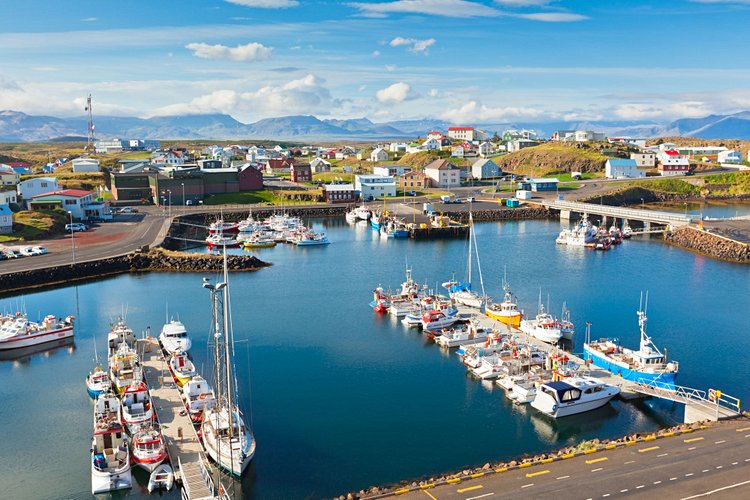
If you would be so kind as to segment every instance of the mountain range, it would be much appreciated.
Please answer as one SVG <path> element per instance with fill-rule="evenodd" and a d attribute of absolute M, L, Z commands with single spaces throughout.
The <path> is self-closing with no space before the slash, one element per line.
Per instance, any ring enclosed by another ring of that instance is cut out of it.
<path fill-rule="evenodd" d="M 404 140 L 425 136 L 429 130 L 445 130 L 453 124 L 439 119 L 417 119 L 375 123 L 367 118 L 349 119 L 321 119 L 308 115 L 296 115 L 263 119 L 247 125 L 226 114 L 201 114 L 144 118 L 130 117 L 98 116 L 94 118 L 97 138 L 186 139 L 227 140 L 231 139 L 328 141 L 335 140 Z M 623 121 L 575 122 L 518 122 L 474 123 L 473 125 L 492 134 L 496 132 L 500 134 L 507 128 L 523 128 L 536 130 L 543 138 L 560 129 L 592 130 L 619 136 L 641 137 L 672 136 L 699 137 L 707 139 L 750 139 L 750 111 L 726 115 L 712 115 L 702 118 L 679 119 L 668 123 Z M 86 137 L 87 117 L 60 118 L 49 116 L 34 116 L 19 112 L 7 110 L 0 112 L 0 142 L 20 142 L 57 140 L 62 137 Z"/>

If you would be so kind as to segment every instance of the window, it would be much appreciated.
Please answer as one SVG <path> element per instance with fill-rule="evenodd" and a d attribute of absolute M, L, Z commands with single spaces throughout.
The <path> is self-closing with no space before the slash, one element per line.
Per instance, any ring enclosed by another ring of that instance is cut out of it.
<path fill-rule="evenodd" d="M 76 200 L 65 200 L 65 205 L 74 205 L 76 204 Z"/>
<path fill-rule="evenodd" d="M 41 186 L 39 187 L 45 188 L 49 185 L 48 184 L 47 182 L 41 182 Z"/>

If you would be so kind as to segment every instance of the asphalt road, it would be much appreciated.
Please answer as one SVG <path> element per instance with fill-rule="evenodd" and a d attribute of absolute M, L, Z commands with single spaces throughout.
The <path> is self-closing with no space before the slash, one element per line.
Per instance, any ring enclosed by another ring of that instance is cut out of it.
<path fill-rule="evenodd" d="M 627 496 L 633 498 L 690 499 L 708 496 L 712 498 L 750 498 L 750 420 L 744 418 L 737 420 L 712 424 L 708 429 L 581 456 L 550 463 L 488 475 L 475 479 L 424 490 L 410 492 L 399 496 L 411 499 L 457 499 L 470 500 L 504 498 L 530 498 L 593 499 L 614 498 Z"/>

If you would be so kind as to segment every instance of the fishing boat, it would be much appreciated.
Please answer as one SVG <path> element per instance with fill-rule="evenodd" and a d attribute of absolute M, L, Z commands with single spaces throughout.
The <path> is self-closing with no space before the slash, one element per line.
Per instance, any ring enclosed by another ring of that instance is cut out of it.
<path fill-rule="evenodd" d="M 369 303 L 370 307 L 372 307 L 375 312 L 383 314 L 388 312 L 390 305 L 390 299 L 386 295 L 382 287 L 377 287 L 373 292 L 374 299 Z"/>
<path fill-rule="evenodd" d="M 222 219 L 218 219 L 210 224 L 208 227 L 209 233 L 213 234 L 216 233 L 235 233 L 239 231 L 239 224 L 235 223 L 227 222 Z"/>
<path fill-rule="evenodd" d="M 217 383 L 216 406 L 205 410 L 201 426 L 201 434 L 204 446 L 209 457 L 221 468 L 238 477 L 245 471 L 255 453 L 256 443 L 251 430 L 246 424 L 238 403 L 238 389 L 233 356 L 234 346 L 229 307 L 230 302 L 226 250 L 224 253 L 223 282 L 214 285 L 204 277 L 203 287 L 209 290 L 211 297 L 212 325 L 214 341 L 214 351 L 215 375 Z"/>
<path fill-rule="evenodd" d="M 628 239 L 633 236 L 633 231 L 631 227 L 627 224 L 623 227 L 622 234 L 622 238 L 624 239 Z"/>
<path fill-rule="evenodd" d="M 15 316 L 11 316 L 3 322 L 0 328 L 0 351 L 29 347 L 74 336 L 73 326 L 74 316 L 68 316 L 63 320 L 58 321 L 54 315 L 48 315 L 40 323 L 29 321 L 25 314 L 17 312 Z"/>
<path fill-rule="evenodd" d="M 256 232 L 247 237 L 241 238 L 241 246 L 246 249 L 253 248 L 271 248 L 276 246 L 277 242 L 273 238 L 269 236 L 264 232 Z"/>
<path fill-rule="evenodd" d="M 435 341 L 439 346 L 447 348 L 457 347 L 478 342 L 486 342 L 489 336 L 493 335 L 494 331 L 490 328 L 485 328 L 477 324 L 473 319 L 465 321 L 460 320 L 452 326 L 448 328 L 444 328 L 439 332 L 440 334 L 435 336 Z"/>
<path fill-rule="evenodd" d="M 545 309 L 541 299 L 541 289 L 540 292 L 537 314 L 534 319 L 523 319 L 520 324 L 520 329 L 525 333 L 541 341 L 552 344 L 556 344 L 562 337 L 562 333 L 560 323 L 549 313 Z"/>
<path fill-rule="evenodd" d="M 194 424 L 200 424 L 203 418 L 204 411 L 214 407 L 216 403 L 216 399 L 214 391 L 205 379 L 198 374 L 188 381 L 182 386 L 181 397 L 190 416 Z"/>
<path fill-rule="evenodd" d="M 565 302 L 563 302 L 561 318 L 559 322 L 559 325 L 563 340 L 572 340 L 574 335 L 574 326 L 570 319 L 570 312 L 567 308 Z"/>
<path fill-rule="evenodd" d="M 121 344 L 126 344 L 129 348 L 134 349 L 135 347 L 136 339 L 133 330 L 126 324 L 123 316 L 120 316 L 115 323 L 111 324 L 107 339 L 108 351 L 108 359 L 117 352 Z"/>
<path fill-rule="evenodd" d="M 675 390 L 675 382 L 679 369 L 679 363 L 675 361 L 668 361 L 666 353 L 660 351 L 646 332 L 648 295 L 646 295 L 646 307 L 643 306 L 643 295 L 641 299 L 641 304 L 637 312 L 640 331 L 640 343 L 638 351 L 622 347 L 617 339 L 601 339 L 597 341 L 590 341 L 590 324 L 587 324 L 587 341 L 584 345 L 584 359 L 625 379 L 638 383 L 653 385 L 669 390 Z"/>
<path fill-rule="evenodd" d="M 183 323 L 178 320 L 171 320 L 163 326 L 159 336 L 159 340 L 163 349 L 170 354 L 175 354 L 189 351 L 192 345 L 191 340 Z"/>
<path fill-rule="evenodd" d="M 407 313 L 401 320 L 402 324 L 408 327 L 420 327 L 422 323 L 422 317 L 423 311 L 420 309 Z"/>
<path fill-rule="evenodd" d="M 294 243 L 298 246 L 307 246 L 324 245 L 331 244 L 325 233 L 317 233 L 312 231 L 308 231 L 303 233 L 294 240 Z"/>
<path fill-rule="evenodd" d="M 150 476 L 147 488 L 149 493 L 162 488 L 168 491 L 173 487 L 174 479 L 174 473 L 171 467 L 167 464 L 162 464 L 153 470 Z"/>
<path fill-rule="evenodd" d="M 489 380 L 498 378 L 505 375 L 509 372 L 508 364 L 513 363 L 514 358 L 510 352 L 503 351 L 479 358 L 478 366 L 470 367 L 469 371 L 476 377 L 483 380 Z"/>
<path fill-rule="evenodd" d="M 122 424 L 122 403 L 118 396 L 111 390 L 107 390 L 95 398 L 94 407 L 94 424 L 101 421 L 108 422 L 117 422 Z"/>
<path fill-rule="evenodd" d="M 563 229 L 560 233 L 556 240 L 557 244 L 582 247 L 587 246 L 591 246 L 595 243 L 598 229 L 595 225 L 594 227 L 585 215 L 572 229 Z"/>
<path fill-rule="evenodd" d="M 223 233 L 212 233 L 207 237 L 205 241 L 209 249 L 224 248 L 236 248 L 240 246 L 240 241 L 235 238 L 235 237 L 227 235 Z"/>
<path fill-rule="evenodd" d="M 122 405 L 122 421 L 132 434 L 140 425 L 152 422 L 154 414 L 149 391 L 147 385 L 142 381 L 137 381 L 127 387 L 121 397 Z"/>
<path fill-rule="evenodd" d="M 173 378 L 178 386 L 181 387 L 194 376 L 196 375 L 196 370 L 193 362 L 189 359 L 187 353 L 181 352 L 171 356 L 168 363 L 170 372 L 172 373 Z"/>
<path fill-rule="evenodd" d="M 371 218 L 372 214 L 371 210 L 365 205 L 360 205 L 362 206 L 357 207 L 352 211 L 355 215 L 357 219 L 362 220 L 367 220 Z"/>
<path fill-rule="evenodd" d="M 91 447 L 91 488 L 92 494 L 105 493 L 111 491 L 130 488 L 132 484 L 132 478 L 130 462 L 130 452 L 128 446 L 128 437 L 120 421 L 102 418 L 95 421 Z"/>
<path fill-rule="evenodd" d="M 535 398 L 530 405 L 536 409 L 554 418 L 558 418 L 593 410 L 603 406 L 620 393 L 620 388 L 616 386 L 607 384 L 600 380 L 593 377 L 583 376 L 585 377 L 570 377 L 562 381 L 553 381 L 543 384 L 538 388 Z"/>
<path fill-rule="evenodd" d="M 346 212 L 345 217 L 346 221 L 350 223 L 354 223 L 358 221 L 359 220 L 355 211 L 353 209 L 351 210 Z"/>
<path fill-rule="evenodd" d="M 108 372 L 105 370 L 97 363 L 93 371 L 89 373 L 86 378 L 87 392 L 92 399 L 96 399 L 101 394 L 109 389 L 111 385 Z"/>
<path fill-rule="evenodd" d="M 153 472 L 163 462 L 168 458 L 167 450 L 161 433 L 157 427 L 153 424 L 142 425 L 133 432 L 132 442 L 133 456 L 133 462 L 137 465 L 149 472 Z"/>
<path fill-rule="evenodd" d="M 429 331 L 436 330 L 452 326 L 458 319 L 458 311 L 454 309 L 439 310 L 433 309 L 424 312 L 421 323 L 423 330 Z"/>
<path fill-rule="evenodd" d="M 109 378 L 114 389 L 118 394 L 122 394 L 129 386 L 142 380 L 142 373 L 138 357 L 136 351 L 132 349 L 125 343 L 121 343 L 117 351 L 109 358 Z"/>
<path fill-rule="evenodd" d="M 503 287 L 505 293 L 503 302 L 499 303 L 493 303 L 486 306 L 485 313 L 487 316 L 498 321 L 515 328 L 519 327 L 524 314 L 519 311 L 513 295 L 511 291 L 509 283 L 505 280 Z"/>

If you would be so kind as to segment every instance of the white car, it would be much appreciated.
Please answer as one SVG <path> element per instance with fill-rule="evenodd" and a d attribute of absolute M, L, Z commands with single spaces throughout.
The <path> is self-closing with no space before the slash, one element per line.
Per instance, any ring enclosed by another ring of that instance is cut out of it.
<path fill-rule="evenodd" d="M 86 231 L 89 227 L 82 223 L 73 223 L 71 224 L 66 224 L 65 229 L 66 232 L 82 231 Z"/>
<path fill-rule="evenodd" d="M 22 247 L 19 251 L 22 255 L 27 256 L 31 256 L 38 255 L 33 251 L 32 247 Z"/>
<path fill-rule="evenodd" d="M 31 249 L 35 256 L 36 255 L 43 255 L 48 253 L 47 249 L 45 247 L 41 246 L 33 246 Z"/>

